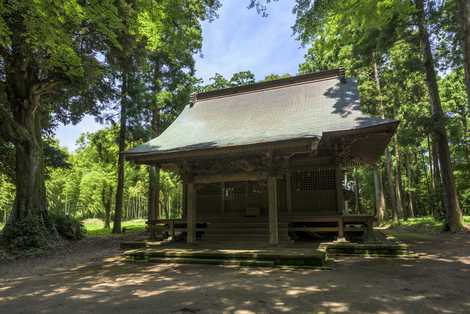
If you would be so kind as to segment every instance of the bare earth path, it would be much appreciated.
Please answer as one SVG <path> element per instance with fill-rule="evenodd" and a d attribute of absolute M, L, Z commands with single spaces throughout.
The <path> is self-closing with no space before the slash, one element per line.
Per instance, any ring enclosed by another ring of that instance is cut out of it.
<path fill-rule="evenodd" d="M 444 235 L 439 238 L 430 237 L 418 240 L 407 240 L 420 255 L 419 259 L 374 259 L 346 258 L 335 263 L 333 270 L 301 270 L 261 268 L 244 268 L 196 265 L 177 265 L 133 264 L 124 262 L 119 256 L 117 240 L 103 239 L 90 239 L 74 245 L 65 253 L 61 251 L 52 256 L 21 261 L 14 264 L 0 265 L 0 313 L 243 313 L 470 313 L 470 233 L 454 235 Z"/>

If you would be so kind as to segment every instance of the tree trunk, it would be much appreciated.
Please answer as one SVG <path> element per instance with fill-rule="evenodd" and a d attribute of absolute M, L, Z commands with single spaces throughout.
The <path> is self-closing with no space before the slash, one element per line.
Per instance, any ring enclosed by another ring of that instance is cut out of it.
<path fill-rule="evenodd" d="M 446 208 L 446 229 L 455 232 L 464 229 L 462 213 L 459 206 L 457 193 L 454 182 L 447 133 L 445 126 L 445 116 L 442 109 L 438 88 L 434 64 L 428 32 L 423 0 L 415 0 L 418 25 L 426 75 L 426 83 L 428 88 L 433 122 L 433 140 L 437 143 L 439 162 L 441 169 L 441 173 L 443 184 L 444 197 Z"/>
<path fill-rule="evenodd" d="M 397 210 L 397 203 L 396 199 L 393 174 L 392 163 L 391 155 L 389 149 L 386 149 L 385 154 L 386 169 L 387 175 L 387 179 L 388 187 L 390 202 L 392 218 L 393 222 L 397 223 L 399 220 L 399 216 Z"/>
<path fill-rule="evenodd" d="M 434 150 L 430 142 L 429 134 L 427 137 L 428 155 L 430 175 L 430 188 L 429 192 L 432 209 L 432 214 L 435 218 L 436 217 L 436 213 L 438 210 L 437 200 L 435 196 L 436 196 L 436 185 L 439 180 L 435 179 L 439 176 L 435 175 L 439 173 L 437 168 L 438 164 L 437 158 L 437 154 Z M 427 170 L 425 173 L 428 174 Z M 424 157 L 423 155 L 423 159 L 424 161 Z"/>
<path fill-rule="evenodd" d="M 149 206 L 148 210 L 149 232 L 149 236 L 152 240 L 156 238 L 156 230 L 154 221 L 158 219 L 160 210 L 160 169 L 159 165 L 149 166 Z M 154 136 L 160 135 L 160 110 L 158 107 L 153 110 L 152 123 L 152 132 Z"/>
<path fill-rule="evenodd" d="M 381 173 L 378 167 L 378 165 L 374 165 L 373 171 L 374 179 L 375 194 L 376 212 L 375 217 L 376 215 L 377 222 L 379 225 L 383 223 L 385 216 L 385 200 L 383 188 L 382 177 Z"/>
<path fill-rule="evenodd" d="M 105 219 L 104 228 L 106 229 L 110 229 L 111 212 L 112 202 L 112 198 L 113 190 L 112 186 L 109 186 L 107 189 L 105 186 L 104 191 L 104 201 L 103 203 L 105 211 Z"/>
<path fill-rule="evenodd" d="M 379 225 L 384 222 L 385 214 L 385 198 L 383 188 L 383 184 L 382 175 L 376 163 L 373 170 L 374 176 L 375 197 L 376 205 L 376 215 L 377 221 Z M 384 118 L 384 111 L 382 97 L 380 79 L 378 67 L 378 63 L 374 61 L 373 65 L 374 75 L 377 91 L 379 95 L 379 108 L 378 112 L 381 117 Z"/>
<path fill-rule="evenodd" d="M 122 75 L 121 98 L 120 121 L 119 139 L 118 137 L 119 154 L 117 168 L 117 187 L 116 192 L 115 211 L 113 228 L 112 233 L 121 233 L 121 228 L 122 212 L 123 202 L 124 182 L 125 168 L 124 170 L 125 159 L 123 153 L 126 148 L 127 118 L 127 112 L 129 81 L 128 74 L 125 70 Z"/>
<path fill-rule="evenodd" d="M 15 143 L 16 152 L 15 173 L 16 197 L 14 207 L 9 218 L 15 220 L 20 220 L 30 215 L 41 217 L 47 214 L 46 201 L 44 197 L 44 178 L 42 173 L 43 169 L 42 147 L 40 140 L 34 139 Z M 31 130 L 30 132 L 34 135 L 35 131 Z"/>
<path fill-rule="evenodd" d="M 463 52 L 463 64 L 466 90 L 467 94 L 467 100 L 468 110 L 470 113 L 470 0 L 458 0 L 457 7 L 457 16 L 459 20 L 459 25 L 458 30 L 462 48 Z"/>
<path fill-rule="evenodd" d="M 402 197 L 403 193 L 403 188 L 401 174 L 401 168 L 400 155 L 399 146 L 397 142 L 397 139 L 395 137 L 395 145 L 396 165 L 396 169 L 395 184 L 396 192 L 397 212 L 399 217 L 403 217 L 407 218 L 409 217 L 404 216 L 404 209 Z"/>
<path fill-rule="evenodd" d="M 4 107 L 0 108 L 0 127 L 2 134 L 14 144 L 16 154 L 15 167 L 15 183 L 16 191 L 14 204 L 9 217 L 4 228 L 3 233 L 6 238 L 14 237 L 18 236 L 13 228 L 14 224 L 27 218 L 32 218 L 31 223 L 35 223 L 39 225 L 39 229 L 30 226 L 36 230 L 43 230 L 51 234 L 55 230 L 48 218 L 44 171 L 44 163 L 41 131 L 42 133 L 40 102 L 39 96 L 30 96 L 28 97 L 22 94 L 32 95 L 33 93 L 24 82 L 13 73 L 8 79 L 7 92 L 8 100 L 12 109 L 13 117 L 5 115 Z"/>
<path fill-rule="evenodd" d="M 156 231 L 155 220 L 158 219 L 160 211 L 160 166 L 156 164 L 149 167 L 149 190 L 148 194 L 149 198 L 148 216 L 149 228 L 149 236 L 152 240 L 156 238 Z M 152 111 L 151 134 L 156 137 L 160 135 L 161 131 L 161 120 L 159 104 L 154 102 L 154 107 Z M 157 95 L 161 88 L 160 83 L 160 64 L 157 59 L 153 66 L 154 66 L 153 77 L 153 91 L 154 99 L 157 99 Z"/>
<path fill-rule="evenodd" d="M 406 175 L 408 178 L 408 207 L 407 205 L 408 213 L 408 217 L 413 218 L 415 215 L 414 211 L 415 205 L 415 197 L 414 192 L 415 176 L 411 165 L 411 161 L 408 154 L 408 158 L 406 158 L 405 163 L 405 167 Z"/>

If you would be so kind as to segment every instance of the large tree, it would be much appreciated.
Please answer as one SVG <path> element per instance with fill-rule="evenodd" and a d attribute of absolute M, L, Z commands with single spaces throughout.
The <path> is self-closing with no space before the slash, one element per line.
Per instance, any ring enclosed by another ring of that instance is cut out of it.
<path fill-rule="evenodd" d="M 0 66 L 1 78 L 0 127 L 2 139 L 12 144 L 16 155 L 15 175 L 16 197 L 14 206 L 4 232 L 5 239 L 10 239 L 13 224 L 28 218 L 40 227 L 51 228 L 48 224 L 47 206 L 44 179 L 43 130 L 51 126 L 52 119 L 59 119 L 63 121 L 76 120 L 85 112 L 93 112 L 99 104 L 107 99 L 106 70 L 100 59 L 100 54 L 106 50 L 105 42 L 112 42 L 114 38 L 114 27 L 117 23 L 113 1 L 88 1 L 86 6 L 77 0 L 59 1 L 7 1 L 0 5 Z"/>
<path fill-rule="evenodd" d="M 458 35 L 463 52 L 463 64 L 466 90 L 467 94 L 467 100 L 468 110 L 470 113 L 470 1 L 466 0 L 457 0 L 458 4 L 456 7 L 456 11 L 458 18 Z"/>
<path fill-rule="evenodd" d="M 171 81 L 178 80 L 182 77 L 192 76 L 194 63 L 192 55 L 201 49 L 202 39 L 202 31 L 200 22 L 205 19 L 212 18 L 220 4 L 214 0 L 174 0 L 139 2 L 129 0 L 120 2 L 119 9 L 124 20 L 123 27 L 118 38 L 120 45 L 112 54 L 121 85 L 120 108 L 120 120 L 119 149 L 122 153 L 126 147 L 126 135 L 128 123 L 139 125 L 139 121 L 145 121 L 150 119 L 140 120 L 141 112 L 148 113 L 152 118 L 150 124 L 151 134 L 155 136 L 160 133 L 161 117 L 162 108 L 158 101 L 160 93 L 170 90 L 175 90 L 176 83 Z M 118 178 L 113 232 L 118 234 L 121 230 L 121 219 L 124 177 L 124 157 L 121 153 L 118 163 Z M 150 183 L 149 218 L 154 221 L 158 194 L 158 169 L 154 168 L 150 170 Z M 146 89 L 150 90 L 150 102 L 145 99 Z"/>
<path fill-rule="evenodd" d="M 445 127 L 445 122 L 446 118 L 442 108 L 433 55 L 432 54 L 430 38 L 428 31 L 428 22 L 426 13 L 424 0 L 415 0 L 416 14 L 416 20 L 419 30 L 424 65 L 428 90 L 433 123 L 432 128 L 433 134 L 433 138 L 438 148 L 439 163 L 442 177 L 444 193 L 444 201 L 446 208 L 447 217 L 446 222 L 446 228 L 453 232 L 463 229 L 463 218 L 458 199 L 452 168 L 447 131 Z"/>

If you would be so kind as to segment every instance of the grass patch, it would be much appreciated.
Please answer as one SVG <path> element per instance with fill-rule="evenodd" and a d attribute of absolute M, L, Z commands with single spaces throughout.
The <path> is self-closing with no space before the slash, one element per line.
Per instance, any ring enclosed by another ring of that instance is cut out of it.
<path fill-rule="evenodd" d="M 402 228 L 408 231 L 412 231 L 430 233 L 437 233 L 443 230 L 443 221 L 436 219 L 431 216 L 421 217 L 411 218 L 405 221 L 401 221 L 400 225 L 395 226 L 394 228 Z"/>
<path fill-rule="evenodd" d="M 87 236 L 104 236 L 111 235 L 111 231 L 113 226 L 112 222 L 110 229 L 104 229 L 104 222 L 100 219 L 87 219 L 82 221 L 84 225 L 86 232 Z M 133 232 L 141 232 L 145 230 L 146 223 L 145 219 L 136 219 L 134 220 L 122 221 L 122 227 L 126 233 Z"/>
<path fill-rule="evenodd" d="M 442 232 L 444 222 L 435 218 L 431 216 L 426 216 L 424 217 L 411 218 L 406 221 L 400 221 L 400 224 L 393 225 L 388 228 L 387 233 L 402 239 L 417 240 L 430 240 L 434 238 L 438 233 Z M 470 225 L 470 216 L 464 216 L 464 220 L 465 224 Z"/>
<path fill-rule="evenodd" d="M 2 231 L 4 227 L 4 223 L 1 223 L 0 221 L 0 231 Z"/>

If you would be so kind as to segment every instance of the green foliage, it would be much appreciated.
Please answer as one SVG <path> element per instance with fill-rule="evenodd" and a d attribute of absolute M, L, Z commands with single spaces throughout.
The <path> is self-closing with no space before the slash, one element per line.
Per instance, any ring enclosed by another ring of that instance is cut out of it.
<path fill-rule="evenodd" d="M 121 117 L 122 127 L 131 126 L 131 141 L 141 141 L 149 136 L 147 121 L 148 111 L 160 106 L 153 101 L 165 98 L 166 107 L 163 116 L 167 125 L 189 96 L 194 70 L 193 54 L 199 51 L 202 43 L 201 20 L 213 19 L 220 4 L 218 0 L 144 1 L 45 1 L 34 1 L 10 1 L 0 5 L 0 70 L 2 74 L 0 93 L 0 171 L 11 178 L 15 176 L 13 164 L 15 153 L 25 151 L 23 145 L 37 149 L 45 146 L 48 173 L 35 166 L 41 180 L 31 180 L 29 190 L 41 192 L 43 184 L 42 178 L 47 176 L 48 203 L 53 213 L 63 213 L 82 216 L 91 216 L 104 211 L 109 218 L 114 191 L 113 164 L 118 156 L 116 145 L 101 146 L 101 139 L 109 140 L 104 133 L 89 139 L 94 142 L 93 149 L 85 149 L 76 156 L 69 156 L 48 139 L 57 123 L 78 122 L 84 113 L 97 115 L 102 120 L 113 121 L 116 105 L 126 106 Z M 29 210 L 14 206 L 15 211 L 27 211 L 34 214 L 46 209 L 42 193 L 36 197 L 30 196 L 35 203 Z M 34 165 L 40 165 L 43 158 L 43 151 L 32 153 Z M 151 84 L 159 87 L 149 95 L 145 92 Z M 161 69 L 168 71 L 163 75 L 152 75 Z M 16 187 L 28 190 L 24 181 Z M 17 171 L 32 172 L 28 169 L 16 168 Z M 153 84 L 161 79 L 165 84 Z M 124 131 L 121 143 L 127 139 Z M 0 196 L 6 188 L 1 185 Z M 22 212 L 13 217 L 26 215 Z M 105 151 L 110 147 L 115 151 Z M 139 215 L 145 215 L 141 209 Z"/>
<path fill-rule="evenodd" d="M 443 230 L 443 221 L 431 216 L 426 216 L 424 217 L 410 218 L 410 219 L 400 222 L 400 225 L 396 227 L 399 228 L 404 229 L 408 231 L 421 232 L 425 233 L 428 232 L 432 233 L 435 232 L 439 232 Z"/>
<path fill-rule="evenodd" d="M 440 215 L 443 205 L 441 189 L 443 185 L 433 177 L 431 171 L 432 140 L 431 136 L 435 122 L 430 117 L 428 90 L 426 84 L 422 53 L 415 24 L 415 9 L 412 1 L 319 1 L 297 1 L 294 8 L 297 18 L 294 29 L 303 43 L 309 46 L 304 62 L 298 69 L 303 73 L 344 66 L 348 74 L 357 78 L 361 100 L 361 109 L 371 114 L 401 120 L 396 137 L 390 146 L 393 166 L 393 176 L 400 172 L 400 190 L 405 209 L 413 207 L 414 214 L 426 215 L 431 214 Z M 447 2 L 444 6 L 436 5 L 436 1 L 428 1 L 429 20 L 435 36 L 435 44 L 438 48 L 438 62 L 443 73 L 439 81 L 439 91 L 445 113 L 454 170 L 454 176 L 459 196 L 460 206 L 465 214 L 470 212 L 470 190 L 468 180 L 470 168 L 468 133 L 469 115 L 463 73 L 456 43 L 454 1 Z M 373 177 L 368 167 L 359 167 L 358 172 L 362 203 L 370 212 L 374 205 Z M 388 192 L 387 174 L 383 172 L 386 201 L 390 212 L 390 196 Z"/>
<path fill-rule="evenodd" d="M 222 74 L 216 73 L 213 77 L 209 78 L 210 83 L 201 87 L 197 88 L 201 91 L 208 91 L 227 88 L 232 87 L 251 84 L 255 83 L 255 78 L 254 74 L 250 71 L 239 71 L 241 72 L 234 73 L 230 79 L 226 79 Z"/>
<path fill-rule="evenodd" d="M 32 250 L 41 250 L 49 247 L 51 238 L 49 237 L 50 233 L 45 227 L 43 223 L 35 216 L 29 216 L 24 218 L 15 220 L 13 223 L 7 226 L 9 232 L 5 232 L 4 228 L 2 235 L 2 240 L 6 249 L 13 252 L 18 252 Z"/>
<path fill-rule="evenodd" d="M 111 230 L 104 227 L 104 220 L 93 218 L 95 219 L 87 219 L 82 221 L 83 226 L 86 231 L 86 235 L 91 236 L 106 236 L 111 235 Z M 132 220 L 122 221 L 122 226 L 126 233 L 131 232 L 141 232 L 145 231 L 146 225 L 146 219 L 134 219 Z"/>
<path fill-rule="evenodd" d="M 0 173 L 0 223 L 5 224 L 9 213 L 13 204 L 15 195 L 15 187 L 12 182 L 10 178 L 4 174 Z"/>
<path fill-rule="evenodd" d="M 77 219 L 73 217 L 68 215 L 58 214 L 49 214 L 49 218 L 52 224 L 53 224 L 59 235 L 66 239 L 71 240 L 81 240 L 84 236 L 85 230 L 83 224 Z"/>
<path fill-rule="evenodd" d="M 114 192 L 116 188 L 116 161 L 118 154 L 118 148 L 115 142 L 115 137 L 118 130 L 118 125 L 91 133 L 82 134 L 79 140 L 79 147 L 74 153 L 70 154 L 67 161 L 71 166 L 67 168 L 57 168 L 49 169 L 49 177 L 46 182 L 50 213 L 57 215 L 68 215 L 77 219 L 96 218 L 105 220 L 107 216 L 111 218 L 114 201 Z M 145 218 L 147 214 L 148 198 L 148 181 L 147 166 L 138 166 L 128 163 L 126 167 L 126 174 L 124 188 L 124 208 L 123 219 Z M 182 192 L 179 177 L 161 170 L 160 178 L 160 194 L 162 217 L 170 216 L 176 218 L 181 214 L 181 206 L 180 201 Z"/>
<path fill-rule="evenodd" d="M 268 81 L 280 79 L 285 78 L 291 77 L 289 73 L 280 74 L 276 74 L 272 73 L 265 76 L 264 81 Z"/>

